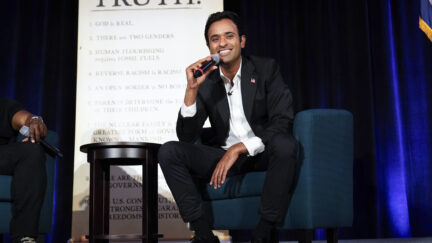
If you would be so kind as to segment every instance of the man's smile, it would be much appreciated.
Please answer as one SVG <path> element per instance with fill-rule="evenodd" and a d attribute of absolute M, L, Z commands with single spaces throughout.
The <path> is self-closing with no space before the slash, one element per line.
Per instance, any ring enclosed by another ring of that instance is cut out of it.
<path fill-rule="evenodd" d="M 223 49 L 225 50 L 221 50 L 217 53 L 221 56 L 225 56 L 230 54 L 232 50 L 230 49 Z"/>

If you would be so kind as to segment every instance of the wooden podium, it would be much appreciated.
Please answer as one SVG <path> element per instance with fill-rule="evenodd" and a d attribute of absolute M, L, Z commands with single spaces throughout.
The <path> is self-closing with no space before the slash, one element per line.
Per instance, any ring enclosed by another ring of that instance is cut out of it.
<path fill-rule="evenodd" d="M 107 243 L 111 240 L 115 239 L 136 240 L 142 240 L 142 243 L 151 243 L 158 242 L 158 238 L 162 236 L 158 234 L 158 214 L 157 199 L 158 195 L 157 164 L 157 154 L 160 144 L 137 142 L 108 142 L 104 143 L 94 143 L 82 145 L 79 150 L 87 154 L 87 160 L 90 164 L 90 195 L 89 202 L 90 206 L 89 225 L 89 234 L 88 238 L 90 243 Z M 110 193 L 110 165 L 142 165 L 142 203 L 143 209 L 142 216 L 142 235 L 135 234 L 109 235 L 109 215 Z"/>

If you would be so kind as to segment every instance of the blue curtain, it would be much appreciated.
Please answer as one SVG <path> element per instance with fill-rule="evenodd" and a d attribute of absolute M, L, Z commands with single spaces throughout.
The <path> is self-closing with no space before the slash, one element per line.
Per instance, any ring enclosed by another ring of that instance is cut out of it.
<path fill-rule="evenodd" d="M 380 18 L 375 19 L 383 24 L 383 28 L 375 30 L 382 33 L 383 41 L 375 40 L 372 52 L 376 55 L 379 62 L 374 64 L 374 82 L 383 82 L 383 84 L 375 87 L 374 135 L 375 139 L 377 178 L 377 204 L 379 228 L 379 233 L 387 236 L 418 236 L 431 235 L 432 229 L 432 186 L 432 159 L 431 154 L 432 122 L 432 55 L 431 51 L 432 45 L 421 31 L 417 27 L 420 1 L 386 1 L 376 6 L 381 9 Z"/>
<path fill-rule="evenodd" d="M 360 0 L 356 1 L 336 0 L 315 1 L 311 0 L 248 0 L 224 1 L 225 8 L 239 13 L 244 22 L 247 38 L 245 53 L 276 58 L 280 64 L 284 76 L 294 95 L 296 110 L 324 107 L 348 109 L 355 116 L 354 219 L 353 227 L 340 230 L 340 238 L 409 237 L 430 236 L 432 231 L 432 159 L 431 155 L 432 121 L 432 44 L 418 28 L 419 1 L 391 0 Z M 60 145 L 66 157 L 57 163 L 54 227 L 48 242 L 65 242 L 70 237 L 73 167 L 73 148 L 75 109 L 77 26 L 78 1 L 56 0 L 45 0 L 35 1 L 17 0 L 0 2 L 0 18 L 3 30 L 0 39 L 0 95 L 20 100 L 31 112 L 43 115 L 49 128 L 58 132 L 60 136 Z M 232 232 L 235 239 L 247 238 L 248 232 Z M 281 239 L 289 239 L 294 237 L 288 232 L 282 232 Z M 316 231 L 316 239 L 324 239 L 323 231 Z"/>
<path fill-rule="evenodd" d="M 432 231 L 432 159 L 431 155 L 432 121 L 432 44 L 418 27 L 418 17 L 420 13 L 420 1 L 390 0 L 365 0 L 353 1 L 337 0 L 315 1 L 311 0 L 293 1 L 272 1 L 245 0 L 237 2 L 225 1 L 225 8 L 239 13 L 244 21 L 247 38 L 246 51 L 251 54 L 273 57 L 279 61 L 283 74 L 293 93 L 297 110 L 325 107 L 348 109 L 354 114 L 355 124 L 354 201 L 354 227 L 340 230 L 340 238 L 410 237 L 430 236 Z M 325 232 L 318 230 L 315 239 L 325 239 Z M 244 231 L 233 235 L 244 241 Z M 293 238 L 288 232 L 284 237 Z"/>
<path fill-rule="evenodd" d="M 0 96 L 16 99 L 21 102 L 31 113 L 42 115 L 49 129 L 56 131 L 59 135 L 59 146 L 65 155 L 63 159 L 56 161 L 54 209 L 52 233 L 47 236 L 47 242 L 65 242 L 70 238 L 72 197 L 74 129 L 75 109 L 77 23 L 78 1 L 67 1 L 47 0 L 29 1 L 25 0 L 7 1 L 0 1 L 0 23 L 2 23 L 0 39 Z"/>

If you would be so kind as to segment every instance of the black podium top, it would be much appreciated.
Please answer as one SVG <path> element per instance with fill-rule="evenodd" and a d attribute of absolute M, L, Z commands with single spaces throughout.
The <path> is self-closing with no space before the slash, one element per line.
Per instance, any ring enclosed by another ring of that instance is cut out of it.
<path fill-rule="evenodd" d="M 80 151 L 88 154 L 88 162 L 92 162 L 98 159 L 142 159 L 147 157 L 146 154 L 149 150 L 153 153 L 157 152 L 161 145 L 156 143 L 136 142 L 105 142 L 101 143 L 93 143 L 87 144 L 80 146 Z"/>
<path fill-rule="evenodd" d="M 86 153 L 90 150 L 102 148 L 104 149 L 109 148 L 146 148 L 157 149 L 161 146 L 160 144 L 143 142 L 104 142 L 100 143 L 91 143 L 80 146 L 80 151 Z"/>

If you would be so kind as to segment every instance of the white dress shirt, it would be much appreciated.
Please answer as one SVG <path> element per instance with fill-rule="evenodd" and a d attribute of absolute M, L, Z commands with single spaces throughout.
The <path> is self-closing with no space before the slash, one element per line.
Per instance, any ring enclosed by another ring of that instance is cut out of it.
<path fill-rule="evenodd" d="M 226 145 L 221 147 L 226 150 L 237 143 L 242 142 L 247 149 L 250 156 L 253 156 L 264 151 L 265 147 L 260 137 L 255 136 L 245 116 L 242 102 L 241 85 L 241 68 L 242 64 L 241 62 L 239 69 L 233 79 L 233 87 L 230 81 L 220 70 L 220 75 L 225 85 L 229 107 L 230 116 L 229 123 L 229 134 L 226 140 Z M 182 105 L 181 112 L 182 117 L 193 117 L 196 113 L 196 102 L 190 106 Z"/>

